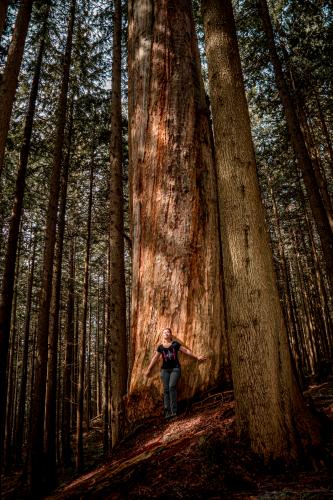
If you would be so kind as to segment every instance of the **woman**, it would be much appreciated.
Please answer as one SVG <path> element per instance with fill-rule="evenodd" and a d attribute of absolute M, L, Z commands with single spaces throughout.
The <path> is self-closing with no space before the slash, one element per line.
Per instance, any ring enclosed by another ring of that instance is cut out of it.
<path fill-rule="evenodd" d="M 208 358 L 204 356 L 195 356 L 191 351 L 172 339 L 172 333 L 170 328 L 165 328 L 162 332 L 162 343 L 158 346 L 157 351 L 154 355 L 145 373 L 148 378 L 151 371 L 157 361 L 162 358 L 163 362 L 161 368 L 161 378 L 163 383 L 164 393 L 164 410 L 166 419 L 175 417 L 177 414 L 177 383 L 181 374 L 181 369 L 178 357 L 178 351 L 180 351 L 199 361 L 204 361 Z"/>

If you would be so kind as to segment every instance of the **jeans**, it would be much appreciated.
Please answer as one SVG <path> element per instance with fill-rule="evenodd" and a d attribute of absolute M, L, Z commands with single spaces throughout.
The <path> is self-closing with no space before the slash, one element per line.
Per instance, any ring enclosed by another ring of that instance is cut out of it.
<path fill-rule="evenodd" d="M 161 378 L 163 383 L 164 393 L 164 408 L 166 416 L 171 415 L 177 415 L 177 383 L 180 377 L 181 373 L 181 368 L 173 368 L 171 369 L 161 369 Z"/>

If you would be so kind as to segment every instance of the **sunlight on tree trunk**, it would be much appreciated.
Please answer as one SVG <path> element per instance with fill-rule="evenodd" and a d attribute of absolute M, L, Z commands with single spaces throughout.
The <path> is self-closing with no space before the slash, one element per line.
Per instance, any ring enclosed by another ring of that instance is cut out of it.
<path fill-rule="evenodd" d="M 158 1 L 153 3 L 146 1 L 129 3 L 129 76 L 130 156 L 132 207 L 133 258 L 132 316 L 131 323 L 133 368 L 131 375 L 130 390 L 137 418 L 149 415 L 160 402 L 161 388 L 158 371 L 147 381 L 143 373 L 161 340 L 161 328 L 171 327 L 173 335 L 197 354 L 206 355 L 209 359 L 202 365 L 193 360 L 181 359 L 183 370 L 179 386 L 181 399 L 185 399 L 222 381 L 226 377 L 227 347 L 225 338 L 220 246 L 219 241 L 216 178 L 207 108 L 200 70 L 200 63 L 190 0 Z"/>

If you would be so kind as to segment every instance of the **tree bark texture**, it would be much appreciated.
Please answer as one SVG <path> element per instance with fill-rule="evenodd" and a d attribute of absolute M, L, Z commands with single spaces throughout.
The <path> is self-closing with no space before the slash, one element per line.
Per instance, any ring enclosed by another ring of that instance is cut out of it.
<path fill-rule="evenodd" d="M 57 215 L 59 195 L 65 124 L 66 120 L 67 100 L 71 59 L 73 30 L 74 26 L 76 2 L 72 0 L 70 11 L 62 79 L 57 111 L 57 121 L 54 150 L 53 167 L 51 174 L 48 207 L 47 211 L 42 275 L 37 332 L 37 353 L 35 365 L 35 389 L 33 394 L 32 409 L 31 456 L 29 467 L 29 481 L 31 490 L 37 493 L 46 487 L 45 480 L 46 476 L 44 456 L 44 422 L 47 366 L 49 319 L 52 288 L 53 264 L 55 245 Z"/>
<path fill-rule="evenodd" d="M 17 87 L 19 74 L 21 66 L 26 38 L 32 9 L 33 0 L 22 0 L 17 16 L 12 39 L 9 49 L 5 68 L 0 80 L 0 178 L 1 176 L 3 167 L 6 143 L 12 110 Z"/>
<path fill-rule="evenodd" d="M 210 95 L 212 106 L 217 165 L 227 318 L 227 327 L 236 405 L 237 428 L 239 435 L 249 440 L 254 451 L 264 456 L 266 460 L 272 458 L 295 459 L 301 452 L 302 447 L 315 442 L 317 437 L 317 427 L 309 416 L 292 371 L 287 336 L 277 288 L 272 256 L 257 177 L 255 159 L 237 41 L 231 1 L 203 0 L 202 5 L 209 72 Z"/>
<path fill-rule="evenodd" d="M 30 147 L 33 122 L 38 91 L 40 74 L 45 44 L 45 38 L 47 23 L 48 9 L 41 35 L 41 40 L 32 83 L 27 114 L 25 122 L 23 141 L 20 152 L 19 166 L 17 175 L 14 202 L 11 217 L 9 223 L 9 230 L 7 244 L 0 302 L 0 442 L 4 431 L 3 425 L 6 406 L 4 402 L 6 399 L 7 390 L 6 371 L 12 307 L 15 267 L 19 230 L 21 219 L 26 180 L 26 176 Z"/>
<path fill-rule="evenodd" d="M 121 22 L 122 18 L 121 7 L 121 0 L 115 0 L 114 5 L 113 43 L 112 84 L 111 111 L 110 169 L 110 199 L 110 232 L 109 236 L 110 246 L 110 290 L 109 294 L 110 306 L 110 335 L 111 347 L 110 352 L 111 374 L 111 423 L 112 447 L 115 446 L 124 433 L 125 420 L 124 397 L 127 391 L 127 370 L 126 308 L 125 274 L 124 253 L 124 228 L 123 213 L 124 209 L 123 196 L 122 163 L 122 126 L 121 103 Z"/>
<path fill-rule="evenodd" d="M 179 387 L 179 397 L 184 400 L 220 382 L 224 375 L 228 357 L 225 337 L 216 184 L 216 177 L 210 129 L 190 0 L 129 1 L 129 64 L 130 172 L 132 204 L 133 268 L 131 325 L 133 366 L 131 374 L 130 393 L 134 403 L 134 412 L 141 417 L 151 413 L 160 402 L 161 386 L 157 369 L 147 383 L 143 373 L 161 340 L 161 328 L 170 327 L 174 336 L 197 354 L 206 355 L 209 359 L 200 365 L 192 359 L 181 359 L 183 372 Z"/>
<path fill-rule="evenodd" d="M 303 178 L 312 212 L 320 239 L 327 269 L 327 276 L 330 286 L 331 295 L 333 296 L 333 234 L 317 182 L 313 167 L 300 126 L 296 112 L 296 108 L 292 100 L 284 75 L 281 62 L 278 55 L 275 43 L 273 30 L 266 0 L 258 0 L 259 12 L 267 39 L 268 46 L 272 63 L 274 68 L 276 83 L 284 110 L 291 140 Z"/>

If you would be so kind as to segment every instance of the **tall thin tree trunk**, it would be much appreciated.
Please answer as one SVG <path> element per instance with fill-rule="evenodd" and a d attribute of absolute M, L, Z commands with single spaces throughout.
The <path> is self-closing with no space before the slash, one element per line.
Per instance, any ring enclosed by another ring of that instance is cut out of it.
<path fill-rule="evenodd" d="M 55 394 L 56 406 L 56 412 L 55 435 L 55 458 L 56 464 L 59 464 L 61 459 L 61 430 L 62 408 L 63 410 L 62 401 L 62 384 L 63 384 L 61 367 L 63 348 L 62 350 L 63 342 L 63 338 L 62 331 L 63 333 L 62 322 L 62 311 L 60 308 L 59 314 L 60 316 L 59 321 L 59 325 L 58 344 L 60 347 L 57 354 L 57 373 L 56 377 L 57 381 Z"/>
<path fill-rule="evenodd" d="M 286 325 L 288 333 L 289 344 L 294 356 L 296 368 L 298 369 L 298 373 L 301 375 L 299 371 L 301 357 L 300 348 L 296 331 L 296 322 L 292 305 L 290 285 L 285 254 L 282 236 L 280 218 L 274 193 L 272 188 L 270 185 L 270 192 L 273 208 L 273 213 L 275 218 L 277 229 L 278 247 L 278 251 L 280 263 L 280 268 L 285 289 L 284 300 L 286 312 L 286 316 L 288 321 Z"/>
<path fill-rule="evenodd" d="M 48 365 L 46 397 L 45 422 L 45 433 L 47 472 L 47 482 L 50 487 L 54 487 L 57 481 L 56 474 L 56 430 L 57 374 L 58 370 L 57 363 L 58 351 L 57 353 L 59 330 L 59 320 L 62 268 L 63 245 L 65 228 L 65 220 L 67 196 L 67 190 L 71 150 L 71 146 L 73 122 L 73 102 L 72 100 L 69 119 L 67 145 L 67 152 L 64 162 L 60 197 L 58 223 L 58 233 L 54 264 L 54 270 L 52 300 L 50 313 L 49 334 Z"/>
<path fill-rule="evenodd" d="M 286 330 L 275 278 L 274 267 L 260 194 L 248 112 L 231 1 L 202 0 L 202 10 L 204 22 L 216 151 L 226 302 L 227 325 L 236 407 L 237 434 L 249 440 L 252 449 L 268 460 L 272 458 L 295 459 L 309 443 L 316 443 L 318 439 L 317 427 L 307 410 L 292 370 Z"/>
<path fill-rule="evenodd" d="M 182 358 L 182 377 L 179 387 L 179 399 L 186 399 L 224 380 L 228 363 L 227 343 L 225 338 L 220 248 L 218 226 L 216 179 L 208 112 L 202 78 L 191 0 L 174 0 L 140 1 L 130 0 L 129 5 L 129 112 L 130 162 L 132 201 L 133 265 L 131 332 L 133 363 L 130 386 L 130 400 L 139 394 L 132 411 L 129 403 L 129 419 L 153 414 L 160 407 L 161 385 L 157 369 L 148 383 L 142 375 L 161 340 L 161 329 L 171 327 L 174 336 L 196 353 L 207 356 L 207 361 L 201 364 L 190 358 Z"/>
<path fill-rule="evenodd" d="M 310 156 L 309 156 L 302 131 L 297 116 L 296 111 L 283 71 L 281 62 L 276 49 L 273 30 L 266 0 L 258 0 L 259 10 L 267 40 L 271 59 L 274 69 L 276 82 L 280 97 L 283 106 L 292 143 L 303 178 L 312 212 L 320 239 L 327 269 L 327 277 L 330 285 L 331 295 L 333 297 L 333 228 L 331 227 L 319 189 Z"/>
<path fill-rule="evenodd" d="M 15 274 L 15 286 L 13 300 L 13 309 L 11 323 L 11 331 L 10 352 L 7 375 L 9 383 L 8 384 L 8 390 L 6 406 L 7 414 L 6 424 L 5 441 L 4 445 L 5 447 L 4 459 L 5 469 L 10 470 L 12 463 L 13 454 L 12 453 L 12 441 L 14 422 L 13 416 L 14 404 L 15 379 L 14 372 L 14 368 L 17 363 L 18 352 L 17 339 L 18 335 L 17 314 L 17 305 L 18 283 L 20 268 L 20 253 L 21 241 L 18 245 L 19 246 L 18 250 Z"/>
<path fill-rule="evenodd" d="M 18 79 L 22 61 L 26 37 L 28 29 L 32 8 L 33 0 L 22 0 L 17 16 L 12 39 L 9 49 L 6 65 L 2 74 L 0 84 L 0 179 L 1 177 L 4 161 L 6 143 L 9 127 L 12 110 L 18 82 Z"/>
<path fill-rule="evenodd" d="M 114 5 L 113 43 L 112 84 L 111 111 L 110 171 L 110 178 L 109 182 L 110 188 L 109 194 L 110 206 L 110 231 L 109 235 L 110 253 L 110 291 L 109 295 L 110 305 L 110 335 L 111 349 L 110 353 L 111 373 L 111 424 L 112 446 L 115 446 L 124 433 L 125 416 L 124 399 L 127 389 L 127 370 L 126 313 L 125 273 L 124 256 L 124 231 L 123 210 L 124 212 L 122 177 L 122 126 L 121 103 L 121 31 L 122 23 L 121 0 L 115 0 Z"/>
<path fill-rule="evenodd" d="M 62 460 L 65 467 L 71 466 L 72 462 L 71 431 L 71 416 L 73 404 L 74 385 L 72 381 L 74 373 L 74 297 L 75 271 L 75 249 L 74 238 L 72 235 L 70 242 L 69 269 L 67 311 L 66 325 L 65 342 L 66 342 L 64 367 L 63 386 L 64 393 L 63 400 L 62 427 Z"/>
<path fill-rule="evenodd" d="M 79 300 L 80 299 L 77 293 L 75 293 L 74 302 L 75 307 L 74 314 L 74 360 L 75 360 L 73 368 L 73 383 L 75 390 L 74 389 L 73 400 L 75 408 L 72 412 L 72 425 L 76 430 L 77 424 L 77 419 L 78 397 L 79 370 L 79 348 L 80 350 L 79 341 L 80 319 L 79 309 L 80 310 Z"/>
<path fill-rule="evenodd" d="M 97 320 L 96 343 L 96 347 L 95 358 L 96 362 L 95 366 L 96 374 L 96 381 L 97 387 L 96 385 L 97 390 L 96 394 L 97 400 L 97 415 L 100 415 L 102 410 L 102 398 L 101 375 L 100 366 L 101 362 L 100 349 L 100 330 L 101 332 L 100 325 L 100 304 L 101 300 L 100 291 L 100 287 L 99 276 L 98 278 L 98 282 L 97 303 Z"/>
<path fill-rule="evenodd" d="M 322 167 L 319 155 L 314 144 L 313 132 L 310 120 L 307 115 L 305 102 L 299 94 L 298 97 L 298 113 L 300 125 L 304 136 L 305 143 L 309 153 L 311 160 L 315 177 L 318 185 L 323 203 L 332 232 L 333 230 L 333 210 L 332 203 L 328 189 L 327 182 L 324 171 Z"/>
<path fill-rule="evenodd" d="M 108 284 L 109 280 L 109 276 L 104 273 L 103 278 L 103 288 L 104 292 L 103 294 L 104 298 L 103 303 L 103 325 L 102 329 L 103 337 L 103 372 L 102 381 L 103 385 L 102 398 L 103 422 L 103 452 L 106 458 L 109 454 L 111 446 L 110 437 L 110 427 L 109 404 L 109 389 L 110 385 L 109 374 L 110 344 L 109 323 L 110 325 L 109 308 L 109 300 L 108 296 L 109 288 Z M 109 270 L 109 257 L 107 260 L 107 267 Z"/>
<path fill-rule="evenodd" d="M 14 279 L 14 273 L 17 250 L 17 245 L 22 212 L 26 178 L 26 173 L 28 162 L 30 147 L 33 122 L 36 104 L 41 68 L 45 45 L 45 37 L 47 26 L 48 8 L 46 14 L 46 18 L 41 35 L 41 40 L 36 63 L 31 89 L 27 114 L 25 122 L 23 141 L 20 152 L 20 157 L 16 183 L 14 202 L 11 217 L 9 223 L 9 230 L 2 283 L 0 303 L 0 442 L 2 442 L 4 429 L 5 411 L 6 406 L 4 402 L 6 400 L 7 388 L 7 384 L 5 375 L 7 363 L 8 345 L 11 319 Z"/>
<path fill-rule="evenodd" d="M 28 367 L 29 342 L 30 334 L 31 313 L 32 305 L 32 294 L 34 277 L 36 248 L 37 244 L 37 236 L 34 235 L 33 250 L 31 260 L 30 274 L 28 283 L 26 305 L 24 329 L 23 352 L 21 380 L 20 391 L 14 438 L 15 460 L 17 465 L 22 464 L 22 451 L 24 434 L 25 422 L 26 391 L 27 387 Z"/>
<path fill-rule="evenodd" d="M 300 180 L 298 176 L 298 191 L 301 205 L 303 209 L 305 217 L 307 230 L 310 240 L 312 257 L 315 271 L 317 286 L 319 295 L 321 298 L 321 302 L 327 335 L 327 340 L 330 347 L 330 351 L 332 354 L 333 340 L 332 317 L 329 305 L 329 299 L 324 280 L 322 266 L 319 257 L 314 238 L 313 227 L 310 220 L 306 201 Z"/>
<path fill-rule="evenodd" d="M 89 317 L 88 321 L 89 325 L 88 336 L 88 343 L 87 366 L 86 370 L 87 374 L 87 380 L 85 394 L 85 399 L 86 403 L 85 405 L 86 413 L 85 411 L 86 416 L 87 430 L 89 433 L 90 429 L 90 421 L 92 413 L 91 408 L 92 404 L 91 397 L 91 348 L 92 326 L 91 318 L 92 312 L 91 301 L 88 308 L 89 310 Z M 89 283 L 88 297 L 91 293 L 91 283 Z"/>
<path fill-rule="evenodd" d="M 84 274 L 83 295 L 81 317 L 79 336 L 79 362 L 78 385 L 77 417 L 76 428 L 77 451 L 76 452 L 76 467 L 78 471 L 82 470 L 84 462 L 83 441 L 83 427 L 84 405 L 85 375 L 85 365 L 87 322 L 88 303 L 89 281 L 90 258 L 91 248 L 91 227 L 92 207 L 93 187 L 94 165 L 94 158 L 91 159 L 90 176 L 90 182 L 88 208 L 87 233 L 86 241 L 85 258 Z"/>
<path fill-rule="evenodd" d="M 30 489 L 38 494 L 46 488 L 46 475 L 44 455 L 44 422 L 48 345 L 49 318 L 52 287 L 53 265 L 56 231 L 57 212 L 60 187 L 60 177 L 63 152 L 64 133 L 66 117 L 68 87 L 71 61 L 72 43 L 75 15 L 76 1 L 72 0 L 70 10 L 67 39 L 65 53 L 61 86 L 57 110 L 57 123 L 54 148 L 53 167 L 51 174 L 49 198 L 46 221 L 45 239 L 39 313 L 38 317 L 37 346 L 35 389 L 33 394 L 32 409 L 33 419 L 32 423 L 30 468 L 29 473 Z"/>

